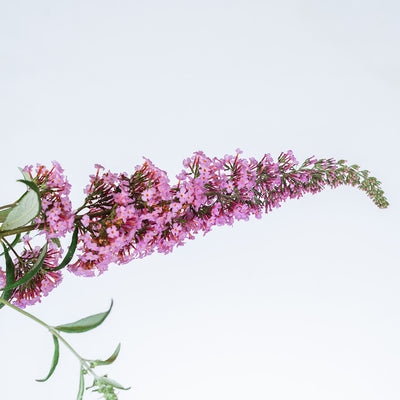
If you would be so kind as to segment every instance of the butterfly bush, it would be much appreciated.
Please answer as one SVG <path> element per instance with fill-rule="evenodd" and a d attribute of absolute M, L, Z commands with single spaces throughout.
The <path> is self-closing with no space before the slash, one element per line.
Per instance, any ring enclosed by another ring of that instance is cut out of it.
<path fill-rule="evenodd" d="M 171 186 L 167 174 L 147 159 L 130 174 L 107 171 L 100 165 L 95 165 L 96 173 L 90 176 L 89 183 L 84 190 L 86 197 L 81 207 L 73 212 L 69 198 L 70 186 L 60 165 L 54 161 L 51 170 L 42 165 L 24 167 L 25 171 L 40 188 L 41 210 L 30 229 L 36 229 L 50 241 L 55 242 L 76 228 L 78 233 L 78 250 L 76 260 L 66 268 L 74 274 L 89 277 L 103 273 L 111 263 L 124 264 L 157 252 L 166 254 L 201 232 L 206 235 L 214 226 L 231 225 L 237 220 L 247 220 L 253 215 L 258 218 L 276 208 L 288 199 L 299 198 L 308 193 L 316 194 L 326 187 L 335 188 L 340 185 L 351 185 L 365 191 L 378 207 L 385 208 L 389 205 L 376 178 L 370 177 L 368 171 L 360 171 L 357 165 L 348 166 L 344 160 L 307 158 L 301 167 L 291 151 L 281 153 L 276 163 L 268 153 L 260 160 L 242 158 L 239 148 L 234 155 L 226 155 L 222 158 L 210 158 L 200 151 L 183 161 L 184 170 L 177 176 L 178 182 Z M 37 302 L 59 284 L 61 277 L 60 271 L 54 271 L 59 261 L 61 251 L 53 244 L 46 256 L 45 265 L 35 277 L 24 286 L 14 290 L 11 300 L 20 307 Z M 16 262 L 18 274 L 26 273 L 38 255 L 38 249 L 27 248 Z M 4 272 L 0 270 L 0 285 L 4 286 Z M 28 247 L 30 240 L 24 239 Z"/>
<path fill-rule="evenodd" d="M 62 275 L 61 271 L 54 271 L 54 269 L 58 264 L 62 252 L 54 243 L 50 243 L 46 256 L 43 263 L 43 266 L 30 281 L 17 287 L 13 292 L 12 298 L 14 304 L 21 308 L 25 308 L 28 305 L 32 305 L 41 301 L 41 296 L 47 296 L 55 287 L 59 285 L 62 280 Z M 38 246 L 32 249 L 29 245 L 28 249 L 24 249 L 22 254 L 18 258 L 14 259 L 16 280 L 20 279 L 30 270 L 37 260 L 40 254 L 41 248 Z"/>
<path fill-rule="evenodd" d="M 28 174 L 40 188 L 41 202 L 41 211 L 39 215 L 34 221 L 40 226 L 40 232 L 45 235 L 47 239 L 62 237 L 67 233 L 73 230 L 75 214 L 72 210 L 72 206 L 69 197 L 71 186 L 66 178 L 63 174 L 64 171 L 57 161 L 52 161 L 53 167 L 49 170 L 43 165 L 37 164 L 34 174 L 33 170 L 33 166 L 26 166 L 22 171 Z"/>

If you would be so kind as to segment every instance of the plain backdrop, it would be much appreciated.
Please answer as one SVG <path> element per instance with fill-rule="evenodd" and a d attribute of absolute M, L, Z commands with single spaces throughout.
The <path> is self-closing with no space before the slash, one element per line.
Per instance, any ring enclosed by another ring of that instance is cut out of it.
<path fill-rule="evenodd" d="M 242 400 L 293 400 L 392 400 L 400 398 L 400 345 L 399 180 L 398 176 L 400 89 L 400 3 L 394 0 L 180 1 L 26 1 L 0 1 L 0 130 L 1 204 L 12 202 L 24 192 L 17 167 L 58 160 L 72 185 L 72 203 L 77 209 L 84 198 L 83 191 L 96 162 L 115 172 L 131 172 L 147 156 L 175 182 L 184 158 L 199 150 L 218 158 L 242 148 L 244 157 L 276 156 L 290 148 L 301 163 L 307 157 L 346 159 L 368 170 L 382 182 L 391 207 L 380 211 L 362 191 L 347 186 L 289 201 L 261 219 L 213 229 L 207 236 L 200 235 L 168 256 L 156 254 L 121 267 L 114 265 L 99 278 L 81 278 L 65 272 L 63 283 L 39 304 L 26 309 L 51 324 L 66 323 L 107 309 L 113 298 L 114 309 L 103 325 L 93 331 L 67 338 L 85 358 L 107 358 L 121 341 L 121 354 L 114 365 L 99 370 L 132 389 L 119 395 L 120 400 Z M 52 337 L 39 325 L 4 307 L 0 312 L 0 399 L 5 400 L 46 399 L 75 400 L 78 388 L 79 362 L 62 346 L 59 367 L 47 383 L 34 382 L 47 374 L 52 358 Z M 100 399 L 98 393 L 87 394 L 86 399 Z"/>

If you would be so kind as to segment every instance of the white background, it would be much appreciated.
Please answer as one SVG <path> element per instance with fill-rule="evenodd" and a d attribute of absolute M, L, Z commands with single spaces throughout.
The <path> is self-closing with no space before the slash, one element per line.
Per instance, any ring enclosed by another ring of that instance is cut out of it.
<path fill-rule="evenodd" d="M 65 271 L 63 283 L 40 304 L 26 309 L 51 324 L 65 323 L 106 310 L 112 297 L 115 307 L 106 322 L 96 330 L 69 338 L 79 352 L 89 358 L 107 358 L 122 341 L 120 358 L 103 372 L 133 389 L 120 393 L 120 399 L 151 400 L 216 400 L 224 399 L 391 400 L 400 398 L 400 351 L 399 186 L 398 169 L 400 90 L 400 2 L 394 1 L 219 1 L 12 1 L 0 2 L 0 64 L 1 204 L 12 202 L 22 194 L 18 166 L 59 160 L 72 184 L 72 202 L 76 209 L 84 199 L 82 191 L 97 162 L 116 172 L 131 172 L 144 155 L 169 174 L 172 184 L 182 167 L 182 160 L 200 149 L 212 158 L 243 149 L 243 156 L 261 158 L 265 152 L 277 157 L 281 151 L 292 150 L 301 163 L 306 157 L 345 159 L 368 170 L 382 182 L 391 207 L 380 211 L 364 193 L 349 186 L 288 202 L 262 219 L 236 223 L 233 227 L 219 227 L 165 256 L 157 254 L 121 267 L 114 265 L 100 278 L 78 278 Z M 78 387 L 79 363 L 62 347 L 60 365 L 48 383 L 34 382 L 46 375 L 52 358 L 52 338 L 42 327 L 4 307 L 0 312 L 0 398 L 6 400 L 44 399 L 75 400 Z M 99 399 L 99 394 L 88 394 L 86 399 Z"/>

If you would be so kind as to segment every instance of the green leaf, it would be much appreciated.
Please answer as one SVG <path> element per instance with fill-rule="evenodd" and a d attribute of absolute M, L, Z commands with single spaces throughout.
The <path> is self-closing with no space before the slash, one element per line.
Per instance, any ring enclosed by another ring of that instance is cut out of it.
<path fill-rule="evenodd" d="M 112 300 L 108 311 L 89 316 L 72 323 L 65 324 L 54 327 L 56 329 L 63 332 L 72 333 L 79 333 L 88 331 L 95 328 L 101 324 L 105 320 L 109 314 L 111 310 L 113 305 L 113 301 Z"/>
<path fill-rule="evenodd" d="M 39 188 L 35 182 L 29 179 L 27 180 L 18 180 L 18 182 L 20 182 L 24 183 L 33 190 L 36 194 L 38 198 L 39 207 L 39 211 L 38 214 L 42 211 L 41 202 L 41 197 Z"/>
<path fill-rule="evenodd" d="M 39 214 L 40 210 L 40 199 L 35 191 L 28 191 L 21 198 L 16 206 L 12 208 L 3 224 L 0 228 L 0 230 L 8 230 L 13 229 L 24 226 L 35 218 Z"/>
<path fill-rule="evenodd" d="M 21 242 L 20 241 L 21 234 L 19 232 L 14 239 L 10 246 L 12 249 L 17 243 Z M 0 255 L 1 257 L 4 253 L 3 251 Z"/>
<path fill-rule="evenodd" d="M 101 360 L 95 360 L 90 362 L 92 368 L 93 368 L 99 365 L 108 365 L 114 362 L 118 356 L 119 354 L 121 345 L 119 343 L 116 349 L 112 355 L 107 359 L 103 361 Z"/>
<path fill-rule="evenodd" d="M 124 390 L 129 390 L 130 388 L 131 387 L 125 388 L 120 384 L 114 380 L 107 377 L 102 377 L 98 379 L 105 383 L 116 388 Z"/>
<path fill-rule="evenodd" d="M 23 180 L 18 180 L 16 181 L 21 182 L 25 184 L 33 190 L 38 196 L 40 199 L 40 192 L 39 188 L 35 182 L 31 180 L 27 180 L 25 179 Z"/>
<path fill-rule="evenodd" d="M 78 236 L 78 228 L 76 227 L 73 233 L 72 237 L 71 244 L 67 253 L 60 265 L 55 268 L 51 269 L 54 271 L 59 270 L 63 268 L 68 265 L 72 258 L 75 252 L 77 246 Z"/>
<path fill-rule="evenodd" d="M 6 287 L 7 287 L 11 285 L 15 282 L 15 266 L 10 256 L 9 255 L 7 247 L 3 244 L 4 251 L 6 263 Z M 7 288 L 7 290 L 4 290 L 3 295 L 2 293 L 2 298 L 7 301 L 9 300 L 12 294 L 12 288 Z M 1 309 L 4 305 L 5 304 L 1 303 L 0 307 Z"/>
<path fill-rule="evenodd" d="M 18 242 L 19 244 L 20 240 L 21 235 L 22 234 L 18 233 L 11 244 L 11 247 L 14 247 Z"/>
<path fill-rule="evenodd" d="M 6 287 L 0 289 L 1 290 L 7 291 L 15 288 L 30 281 L 37 273 L 40 269 L 41 268 L 47 253 L 47 249 L 48 245 L 47 242 L 43 247 L 39 256 L 35 263 L 32 267 L 30 271 L 17 281 L 15 281 L 11 284 L 7 284 L 6 282 Z"/>
<path fill-rule="evenodd" d="M 34 191 L 38 197 L 39 205 L 39 211 L 38 215 L 40 213 L 42 209 L 41 204 L 41 196 L 39 188 L 35 181 L 33 181 L 29 179 L 27 180 L 18 180 L 18 182 L 20 182 L 24 183 Z"/>
<path fill-rule="evenodd" d="M 85 370 L 81 366 L 80 373 L 79 388 L 77 398 L 77 400 L 81 400 L 83 399 L 84 389 L 84 376 Z"/>
<path fill-rule="evenodd" d="M 4 222 L 6 219 L 8 215 L 13 208 L 14 207 L 11 207 L 0 211 L 0 222 Z"/>
<path fill-rule="evenodd" d="M 36 379 L 36 381 L 41 382 L 43 382 L 49 379 L 53 373 L 58 363 L 59 359 L 59 343 L 58 339 L 55 335 L 51 335 L 53 336 L 54 346 L 55 346 L 54 350 L 54 353 L 52 362 L 50 370 L 46 378 L 42 379 Z"/>

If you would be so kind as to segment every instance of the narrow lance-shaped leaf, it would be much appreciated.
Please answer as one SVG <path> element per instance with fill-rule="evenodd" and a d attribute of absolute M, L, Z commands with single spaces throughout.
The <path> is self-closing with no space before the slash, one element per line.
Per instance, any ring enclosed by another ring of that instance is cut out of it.
<path fill-rule="evenodd" d="M 84 389 L 84 376 L 85 370 L 81 366 L 80 373 L 79 388 L 77 398 L 77 400 L 81 400 L 83 399 Z"/>
<path fill-rule="evenodd" d="M 48 245 L 47 242 L 42 249 L 40 253 L 38 258 L 35 263 L 32 267 L 30 271 L 17 281 L 15 281 L 11 284 L 7 284 L 6 282 L 6 287 L 0 289 L 5 291 L 16 288 L 17 287 L 28 282 L 29 281 L 35 276 L 42 266 L 43 263 L 47 253 L 47 249 Z"/>
<path fill-rule="evenodd" d="M 66 255 L 60 265 L 55 268 L 52 269 L 52 271 L 60 270 L 69 264 L 73 256 L 77 246 L 78 236 L 78 228 L 76 227 L 73 233 L 71 243 L 68 251 Z"/>
<path fill-rule="evenodd" d="M 21 235 L 19 232 L 14 239 L 11 244 L 11 247 L 13 247 L 20 242 Z"/>
<path fill-rule="evenodd" d="M 100 380 L 105 383 L 116 388 L 123 390 L 129 390 L 130 388 L 131 387 L 126 388 L 124 387 L 120 384 L 114 380 L 107 377 L 101 377 Z"/>
<path fill-rule="evenodd" d="M 72 323 L 65 324 L 54 327 L 57 330 L 69 333 L 79 333 L 88 331 L 95 328 L 101 324 L 105 320 L 109 314 L 111 310 L 113 305 L 113 301 L 112 300 L 108 311 L 89 316 Z"/>
<path fill-rule="evenodd" d="M 12 285 L 15 281 L 15 266 L 10 256 L 9 255 L 7 247 L 3 244 L 4 251 L 6 263 L 6 287 Z M 12 294 L 12 288 L 10 289 L 4 290 L 3 295 L 2 293 L 2 298 L 7 301 L 9 300 Z M 4 303 L 0 303 L 0 308 L 4 307 Z"/>
<path fill-rule="evenodd" d="M 36 379 L 36 381 L 40 382 L 44 382 L 49 379 L 55 370 L 56 367 L 58 363 L 59 357 L 59 343 L 58 338 L 54 335 L 52 335 L 55 347 L 54 350 L 53 358 L 50 370 L 46 378 L 42 379 Z"/>
<path fill-rule="evenodd" d="M 92 368 L 93 368 L 100 365 L 108 365 L 114 362 L 118 356 L 119 354 L 121 345 L 119 343 L 116 349 L 112 355 L 107 359 L 103 361 L 104 360 L 96 360 L 90 361 L 90 364 Z"/>
<path fill-rule="evenodd" d="M 20 240 L 21 235 L 22 234 L 18 233 L 12 242 L 10 246 L 12 249 L 18 242 L 19 244 Z M 1 257 L 4 253 L 3 251 L 0 255 Z"/>

